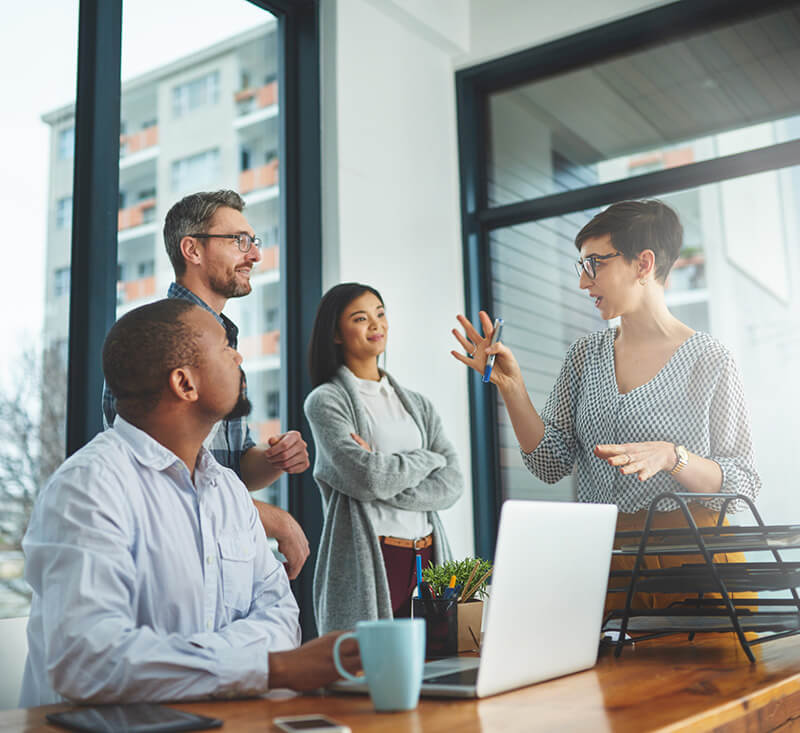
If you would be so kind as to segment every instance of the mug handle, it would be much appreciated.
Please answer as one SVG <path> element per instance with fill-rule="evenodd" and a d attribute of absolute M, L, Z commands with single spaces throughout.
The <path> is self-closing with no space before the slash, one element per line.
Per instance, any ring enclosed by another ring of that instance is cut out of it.
<path fill-rule="evenodd" d="M 339 654 L 340 645 L 346 640 L 352 638 L 357 638 L 356 632 L 348 632 L 338 637 L 334 645 L 332 655 L 334 663 L 338 673 L 344 678 L 353 681 L 363 681 L 363 677 L 358 677 L 345 670 L 340 661 Z"/>

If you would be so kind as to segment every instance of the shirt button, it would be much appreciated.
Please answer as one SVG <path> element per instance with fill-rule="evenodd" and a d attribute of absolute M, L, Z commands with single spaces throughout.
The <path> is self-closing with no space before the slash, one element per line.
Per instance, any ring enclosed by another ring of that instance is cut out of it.
<path fill-rule="evenodd" d="M 209 565 L 213 565 L 214 561 L 214 559 L 213 555 L 208 555 L 207 558 L 207 564 Z"/>
<path fill-rule="evenodd" d="M 206 628 L 209 632 L 212 629 L 213 625 L 211 620 L 207 620 L 206 624 Z"/>

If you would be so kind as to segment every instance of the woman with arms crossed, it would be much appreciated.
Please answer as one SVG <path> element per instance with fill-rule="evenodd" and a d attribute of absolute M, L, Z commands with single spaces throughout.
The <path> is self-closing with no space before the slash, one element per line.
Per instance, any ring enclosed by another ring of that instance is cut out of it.
<path fill-rule="evenodd" d="M 383 300 L 374 288 L 356 283 L 337 284 L 324 295 L 317 312 L 309 350 L 309 364 L 314 390 L 306 397 L 305 408 L 316 446 L 314 477 L 321 491 L 325 516 L 314 580 L 314 606 L 318 630 L 350 628 L 359 620 L 410 616 L 411 594 L 416 584 L 416 556 L 421 555 L 423 567 L 450 559 L 450 550 L 437 511 L 452 506 L 462 493 L 463 481 L 452 445 L 444 435 L 439 417 L 428 399 L 405 388 L 378 367 L 378 357 L 385 351 L 388 326 Z"/>
<path fill-rule="evenodd" d="M 586 335 L 572 345 L 541 415 L 533 407 L 513 353 L 501 343 L 491 346 L 492 325 L 487 314 L 481 313 L 483 337 L 464 316 L 458 318 L 465 332 L 452 331 L 468 356 L 452 352 L 457 359 L 482 373 L 488 353 L 497 355 L 491 378 L 499 389 L 509 413 L 527 469 L 550 484 L 570 474 L 577 463 L 577 501 L 616 504 L 620 511 L 617 530 L 642 529 L 651 499 L 665 491 L 742 493 L 754 500 L 761 485 L 754 463 L 748 414 L 738 370 L 728 350 L 709 334 L 694 331 L 669 313 L 663 293 L 667 276 L 681 249 L 683 229 L 674 211 L 659 201 L 629 201 L 613 205 L 590 220 L 577 235 L 579 287 L 588 292 L 604 320 L 620 317 L 620 326 Z M 716 523 L 722 500 L 690 502 L 691 513 L 700 527 Z M 654 527 L 685 526 L 685 521 L 675 502 L 662 502 Z M 638 595 L 637 605 L 663 607 L 675 597 Z M 671 565 L 693 561 L 684 556 Z M 622 569 L 616 558 L 613 568 Z"/>

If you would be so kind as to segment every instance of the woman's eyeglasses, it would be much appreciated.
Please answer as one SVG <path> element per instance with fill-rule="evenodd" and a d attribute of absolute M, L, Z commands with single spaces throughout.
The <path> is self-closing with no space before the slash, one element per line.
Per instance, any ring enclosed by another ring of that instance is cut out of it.
<path fill-rule="evenodd" d="M 591 280 L 596 279 L 596 267 L 597 261 L 603 261 L 620 256 L 621 256 L 622 252 L 616 252 L 616 253 L 605 255 L 595 255 L 593 254 L 581 259 L 574 263 L 577 275 L 580 278 L 584 271 Z"/>

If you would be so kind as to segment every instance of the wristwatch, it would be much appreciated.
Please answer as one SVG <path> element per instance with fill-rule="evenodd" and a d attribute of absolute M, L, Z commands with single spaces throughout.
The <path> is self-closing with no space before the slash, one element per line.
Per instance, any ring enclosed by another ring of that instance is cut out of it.
<path fill-rule="evenodd" d="M 676 463 L 670 471 L 670 475 L 675 475 L 685 468 L 688 463 L 688 459 L 689 457 L 687 449 L 682 445 L 674 445 L 674 449 L 676 457 Z"/>

